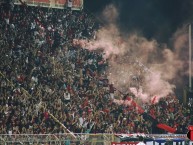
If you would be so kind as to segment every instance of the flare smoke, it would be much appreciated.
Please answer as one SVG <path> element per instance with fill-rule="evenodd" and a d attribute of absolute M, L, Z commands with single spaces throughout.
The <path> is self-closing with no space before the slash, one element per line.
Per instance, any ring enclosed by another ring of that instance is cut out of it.
<path fill-rule="evenodd" d="M 150 101 L 156 95 L 158 100 L 163 97 L 167 97 L 169 95 L 174 95 L 174 92 L 176 79 L 183 78 L 183 77 L 188 69 L 187 67 L 188 49 L 188 37 L 187 32 L 185 27 L 180 29 L 173 35 L 172 42 L 173 45 L 171 49 L 165 44 L 160 44 L 155 40 L 149 40 L 142 36 L 136 33 L 129 34 L 122 34 L 119 29 L 116 25 L 116 20 L 118 16 L 118 11 L 114 6 L 110 5 L 103 12 L 105 19 L 109 20 L 109 24 L 97 31 L 96 35 L 96 39 L 90 40 L 76 40 L 73 42 L 77 45 L 80 45 L 87 49 L 91 50 L 102 49 L 104 53 L 104 57 L 108 59 L 109 63 L 109 67 L 107 71 L 108 78 L 112 84 L 117 88 L 125 93 L 129 93 L 132 94 L 136 97 L 140 98 L 144 101 Z"/>

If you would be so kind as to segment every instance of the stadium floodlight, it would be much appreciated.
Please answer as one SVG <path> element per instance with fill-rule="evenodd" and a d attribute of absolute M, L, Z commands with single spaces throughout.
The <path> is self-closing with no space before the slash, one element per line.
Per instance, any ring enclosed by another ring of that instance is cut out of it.
<path fill-rule="evenodd" d="M 192 43 L 191 39 L 191 35 L 192 31 L 191 28 L 191 24 L 189 24 L 189 90 L 191 93 L 192 89 L 192 61 L 191 63 L 192 59 L 192 44 L 190 43 Z"/>

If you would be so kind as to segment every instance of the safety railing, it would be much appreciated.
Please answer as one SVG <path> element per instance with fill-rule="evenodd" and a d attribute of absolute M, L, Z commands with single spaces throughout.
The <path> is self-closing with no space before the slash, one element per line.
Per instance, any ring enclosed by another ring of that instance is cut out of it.
<path fill-rule="evenodd" d="M 20 144 L 24 145 L 27 144 L 36 145 L 36 144 L 40 145 L 44 144 L 45 145 L 69 145 L 67 144 L 72 145 L 70 144 L 79 145 L 83 144 L 90 145 L 111 145 L 111 142 L 115 141 L 114 136 L 113 134 L 75 134 L 76 137 L 75 138 L 70 134 L 67 133 L 63 134 L 14 134 L 10 135 L 6 134 L 1 134 L 0 137 L 0 144 L 6 144 L 4 145 L 12 144 L 17 143 L 15 144 Z"/>
<path fill-rule="evenodd" d="M 186 135 L 186 134 L 179 135 L 173 134 L 147 134 L 149 135 L 139 134 L 73 134 L 76 136 L 72 136 L 72 135 L 68 133 L 65 133 L 61 134 L 0 134 L 0 144 L 3 145 L 10 145 L 14 144 L 23 145 L 70 145 L 107 145 L 127 143 L 128 144 L 136 144 L 137 140 L 133 138 L 140 136 L 144 136 L 144 138 L 148 138 L 151 139 L 146 141 L 149 141 L 145 144 L 150 145 L 156 145 L 156 143 L 161 145 L 160 142 L 162 143 L 171 142 L 179 142 L 183 145 L 186 143 L 182 143 L 183 141 L 187 143 L 188 139 Z M 192 142 L 188 142 L 189 145 L 192 145 Z"/>

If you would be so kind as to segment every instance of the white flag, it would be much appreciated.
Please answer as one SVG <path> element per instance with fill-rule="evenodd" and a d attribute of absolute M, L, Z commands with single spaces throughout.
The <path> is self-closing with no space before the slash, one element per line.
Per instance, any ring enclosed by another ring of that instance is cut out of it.
<path fill-rule="evenodd" d="M 74 0 L 68 0 L 68 7 L 72 8 L 73 1 L 72 3 L 72 1 Z"/>

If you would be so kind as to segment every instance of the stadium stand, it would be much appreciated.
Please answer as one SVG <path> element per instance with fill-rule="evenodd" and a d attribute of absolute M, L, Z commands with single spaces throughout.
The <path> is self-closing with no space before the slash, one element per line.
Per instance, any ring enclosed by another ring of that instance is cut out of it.
<path fill-rule="evenodd" d="M 65 126 L 72 132 L 77 133 L 144 133 L 148 134 L 155 133 L 167 133 L 163 130 L 158 131 L 153 121 L 146 116 L 138 114 L 134 106 L 117 105 L 113 102 L 112 93 L 115 99 L 118 96 L 124 98 L 133 96 L 125 96 L 118 91 L 114 90 L 112 84 L 105 84 L 107 77 L 104 70 L 109 66 L 100 53 L 92 52 L 80 47 L 73 46 L 73 39 L 81 39 L 92 38 L 99 25 L 97 22 L 84 11 L 72 11 L 69 9 L 52 9 L 19 5 L 14 7 L 13 11 L 9 13 L 5 12 L 1 5 L 0 14 L 0 44 L 1 50 L 0 83 L 0 134 L 45 134 L 64 133 L 65 131 L 58 122 L 49 115 L 53 114 L 55 118 Z M 161 99 L 158 104 L 150 105 L 143 104 L 142 106 L 147 114 L 151 114 L 159 122 L 176 128 L 178 133 L 187 133 L 187 125 L 193 124 L 193 101 L 186 105 L 181 104 L 175 96 L 171 95 Z"/>

